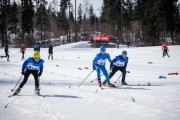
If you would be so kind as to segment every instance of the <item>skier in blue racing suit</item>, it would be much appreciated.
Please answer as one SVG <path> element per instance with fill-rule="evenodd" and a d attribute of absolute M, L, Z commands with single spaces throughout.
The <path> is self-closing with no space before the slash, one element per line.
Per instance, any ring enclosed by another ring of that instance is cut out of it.
<path fill-rule="evenodd" d="M 106 52 L 106 48 L 105 46 L 101 46 L 100 49 L 100 53 L 96 55 L 96 56 L 93 61 L 93 70 L 96 70 L 97 72 L 98 84 L 99 86 L 103 85 L 101 83 L 101 74 L 100 76 L 101 72 L 102 71 L 106 79 L 106 83 L 107 82 L 109 87 L 115 87 L 114 84 L 111 84 L 109 78 L 108 73 L 105 67 L 106 60 L 107 58 L 110 63 L 111 61 L 111 59 L 109 54 L 107 53 Z"/>
<path fill-rule="evenodd" d="M 40 94 L 39 82 L 38 77 L 40 77 L 42 74 L 43 70 L 43 66 L 44 60 L 42 59 L 40 59 L 40 52 L 36 51 L 35 50 L 33 57 L 29 57 L 23 64 L 22 69 L 22 75 L 24 75 L 24 79 L 23 80 L 17 89 L 14 93 L 14 95 L 20 94 L 19 93 L 27 81 L 30 74 L 32 74 L 35 80 L 35 90 L 36 94 Z"/>
<path fill-rule="evenodd" d="M 123 50 L 125 51 L 122 51 L 122 54 L 115 57 L 111 62 L 110 68 L 112 69 L 112 73 L 111 71 L 109 75 L 109 80 L 112 76 L 113 78 L 113 76 L 118 70 L 122 72 L 122 77 L 121 84 L 123 85 L 127 85 L 127 83 L 125 81 L 126 73 L 126 69 L 128 62 L 127 51 Z M 106 80 L 105 82 L 104 80 L 103 85 L 106 84 Z"/>

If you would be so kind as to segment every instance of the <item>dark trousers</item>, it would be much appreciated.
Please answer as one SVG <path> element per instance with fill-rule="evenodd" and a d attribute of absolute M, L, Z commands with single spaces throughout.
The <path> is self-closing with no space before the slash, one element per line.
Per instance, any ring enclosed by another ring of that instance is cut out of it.
<path fill-rule="evenodd" d="M 27 70 L 25 74 L 24 73 L 24 78 L 20 85 L 18 86 L 21 88 L 24 86 L 28 79 L 30 74 L 32 74 L 35 80 L 35 87 L 39 88 L 39 84 L 38 75 L 38 71 L 31 70 Z"/>
<path fill-rule="evenodd" d="M 52 61 L 53 59 L 53 53 L 49 53 L 48 60 L 50 57 L 51 56 Z"/>
<path fill-rule="evenodd" d="M 113 76 L 118 70 L 122 72 L 122 81 L 125 82 L 126 72 L 126 68 L 122 67 L 118 67 L 114 66 L 112 69 L 112 71 L 109 75 L 109 79 L 113 77 Z"/>
<path fill-rule="evenodd" d="M 163 57 L 166 55 L 169 57 L 167 50 L 163 50 Z"/>
<path fill-rule="evenodd" d="M 22 59 L 24 59 L 24 56 L 25 52 L 22 52 Z"/>
<path fill-rule="evenodd" d="M 7 58 L 7 60 L 9 60 L 9 56 L 8 52 L 5 52 L 5 54 Z"/>

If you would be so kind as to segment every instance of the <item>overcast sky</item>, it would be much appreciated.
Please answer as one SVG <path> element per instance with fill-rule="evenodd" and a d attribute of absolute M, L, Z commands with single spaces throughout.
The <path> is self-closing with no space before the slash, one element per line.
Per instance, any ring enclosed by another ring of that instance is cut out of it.
<path fill-rule="evenodd" d="M 90 6 L 92 4 L 94 9 L 94 13 L 96 13 L 98 17 L 99 15 L 100 17 L 100 10 L 102 6 L 103 2 L 103 0 L 76 0 L 77 4 L 76 2 L 77 7 L 76 7 L 78 11 L 78 7 L 81 2 L 82 6 L 84 5 L 84 1 L 87 1 L 89 4 Z M 75 7 L 75 0 L 70 0 L 74 7 Z M 49 2 L 54 1 L 52 0 L 46 0 Z M 60 0 L 57 0 L 59 4 L 60 4 Z"/>

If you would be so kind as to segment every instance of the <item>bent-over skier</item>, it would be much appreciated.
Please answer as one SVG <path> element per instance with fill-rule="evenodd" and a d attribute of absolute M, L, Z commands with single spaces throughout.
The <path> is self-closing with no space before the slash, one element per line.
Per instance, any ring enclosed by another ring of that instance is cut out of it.
<path fill-rule="evenodd" d="M 118 70 L 122 72 L 122 77 L 121 84 L 123 85 L 127 85 L 127 83 L 125 81 L 126 73 L 126 69 L 128 62 L 127 51 L 123 50 L 125 51 L 122 51 L 122 54 L 115 57 L 111 62 L 110 68 L 112 69 L 112 70 L 109 75 L 109 79 L 113 77 L 113 76 Z M 106 83 L 106 81 L 104 81 L 103 84 L 104 86 Z"/>
<path fill-rule="evenodd" d="M 35 51 L 33 55 L 33 57 L 30 57 L 26 60 L 25 61 L 22 66 L 22 75 L 24 75 L 24 79 L 23 80 L 17 89 L 14 93 L 13 95 L 15 95 L 19 94 L 22 88 L 25 84 L 27 81 L 30 74 L 32 74 L 35 80 L 35 93 L 39 95 L 40 93 L 39 83 L 38 76 L 39 78 L 42 74 L 43 70 L 43 66 L 44 60 L 42 59 L 40 59 L 40 52 L 36 51 Z"/>

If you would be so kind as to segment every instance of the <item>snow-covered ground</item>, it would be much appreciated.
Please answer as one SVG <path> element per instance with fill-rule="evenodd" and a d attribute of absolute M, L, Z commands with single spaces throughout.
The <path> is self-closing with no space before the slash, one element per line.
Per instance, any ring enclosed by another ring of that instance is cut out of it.
<path fill-rule="evenodd" d="M 91 48 L 87 42 L 79 42 L 61 46 L 54 48 L 54 60 L 48 60 L 48 48 L 41 48 L 41 56 L 45 61 L 43 74 L 40 78 L 41 88 L 41 93 L 47 97 L 34 96 L 34 78 L 31 76 L 26 84 L 23 88 L 19 96 L 8 98 L 8 95 L 12 94 L 11 89 L 13 89 L 21 75 L 21 66 L 23 62 L 21 59 L 21 54 L 17 48 L 10 48 L 10 62 L 6 62 L 6 58 L 0 59 L 0 120 L 76 120 L 180 120 L 180 79 L 179 75 L 167 75 L 171 72 L 176 72 L 180 73 L 180 46 L 169 46 L 171 58 L 166 57 L 162 59 L 162 52 L 161 47 L 138 47 L 140 48 L 133 47 L 128 49 L 126 48 L 122 48 L 128 51 L 129 61 L 127 69 L 131 73 L 127 73 L 126 82 L 131 85 L 129 88 L 119 89 L 108 88 L 101 90 L 97 85 L 97 81 L 91 83 L 96 77 L 96 72 L 94 71 L 82 85 L 78 87 L 81 82 L 92 70 L 92 60 L 99 51 L 98 49 Z M 110 55 L 112 60 L 117 55 L 121 54 L 122 49 L 108 48 L 107 51 Z M 28 47 L 25 57 L 27 58 L 33 54 L 33 49 Z M 111 82 L 115 82 L 121 73 L 117 72 L 111 80 Z M 4 50 L 0 48 L 0 55 L 4 55 Z M 159 79 L 160 75 L 165 76 L 167 79 Z M 109 69 L 109 64 L 107 60 L 107 69 Z M 101 80 L 105 80 L 103 76 Z M 152 62 L 152 65 L 147 63 Z M 86 66 L 90 69 L 85 69 Z M 147 86 L 149 82 L 151 85 Z M 5 108 L 6 104 L 8 108 Z"/>

